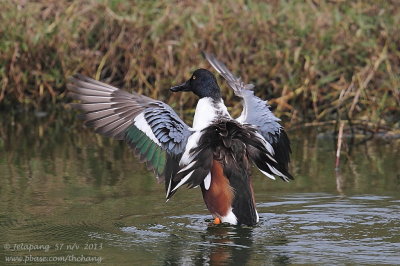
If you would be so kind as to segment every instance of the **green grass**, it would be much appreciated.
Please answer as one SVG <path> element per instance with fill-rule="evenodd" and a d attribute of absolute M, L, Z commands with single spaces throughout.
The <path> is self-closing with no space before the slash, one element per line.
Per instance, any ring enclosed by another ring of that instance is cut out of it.
<path fill-rule="evenodd" d="M 184 94 L 171 95 L 166 88 L 185 81 L 195 69 L 201 67 L 211 68 L 200 54 L 203 50 L 214 53 L 235 73 L 256 84 L 256 94 L 270 101 L 279 116 L 292 124 L 311 122 L 318 123 L 340 119 L 364 121 L 380 127 L 399 128 L 400 107 L 400 49 L 400 6 L 395 0 L 333 1 L 170 1 L 123 1 L 119 0 L 79 1 L 13 1 L 7 0 L 2 2 L 2 10 L 0 16 L 0 108 L 9 110 L 22 107 L 26 108 L 45 109 L 54 104 L 69 102 L 64 92 L 66 79 L 74 73 L 79 72 L 105 81 L 128 90 L 133 90 L 165 101 L 175 107 L 182 105 L 189 113 L 193 111 L 195 98 Z M 225 99 L 234 114 L 240 113 L 240 106 L 229 89 L 223 85 Z"/>

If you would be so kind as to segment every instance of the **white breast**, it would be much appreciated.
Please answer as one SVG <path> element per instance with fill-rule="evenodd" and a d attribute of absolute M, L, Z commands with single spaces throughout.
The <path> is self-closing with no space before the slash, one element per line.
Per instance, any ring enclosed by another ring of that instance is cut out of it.
<path fill-rule="evenodd" d="M 212 98 L 204 97 L 198 101 L 194 117 L 193 124 L 193 130 L 201 130 L 205 128 L 211 124 L 218 116 L 226 116 L 231 118 L 224 103 L 222 98 L 220 102 L 214 102 Z"/>
<path fill-rule="evenodd" d="M 189 151 L 198 146 L 198 142 L 202 134 L 201 130 L 209 126 L 216 119 L 220 116 L 228 117 L 232 119 L 228 112 L 222 98 L 220 102 L 215 102 L 212 98 L 204 97 L 199 100 L 196 109 L 194 117 L 192 130 L 196 131 L 189 137 L 185 150 L 185 151 L 180 161 L 180 166 L 184 166 L 190 164 L 193 159 Z"/>

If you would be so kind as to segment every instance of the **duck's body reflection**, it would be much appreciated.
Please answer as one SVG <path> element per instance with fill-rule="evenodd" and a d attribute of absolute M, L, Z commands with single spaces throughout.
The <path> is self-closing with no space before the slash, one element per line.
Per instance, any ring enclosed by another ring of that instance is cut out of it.
<path fill-rule="evenodd" d="M 285 255 L 279 255 L 271 253 L 265 249 L 265 240 L 253 236 L 257 231 L 257 227 L 242 227 L 210 224 L 200 236 L 199 242 L 195 243 L 186 243 L 181 239 L 175 235 L 170 235 L 168 243 L 168 247 L 164 259 L 164 265 L 253 265 L 253 263 L 269 264 L 272 263 L 285 264 L 289 263 L 289 257 Z M 283 245 L 287 245 L 287 240 L 282 241 L 281 236 L 277 242 L 270 238 L 274 244 L 279 243 Z M 253 254 L 255 250 L 259 250 L 264 249 L 264 253 Z M 196 250 L 193 249 L 193 244 L 197 246 Z"/>
<path fill-rule="evenodd" d="M 246 227 L 235 227 L 220 225 L 222 226 L 209 226 L 207 229 L 206 234 L 203 235 L 204 241 L 208 241 L 211 245 L 209 251 L 209 261 L 210 265 L 218 265 L 229 264 L 246 265 L 248 261 L 251 256 L 251 248 L 253 244 L 252 232 L 253 232 L 252 228 Z"/>

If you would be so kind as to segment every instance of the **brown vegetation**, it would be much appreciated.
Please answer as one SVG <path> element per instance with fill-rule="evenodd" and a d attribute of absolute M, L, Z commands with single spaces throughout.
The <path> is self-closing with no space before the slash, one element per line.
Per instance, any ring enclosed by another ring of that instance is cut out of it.
<path fill-rule="evenodd" d="M 0 108 L 9 110 L 20 106 L 44 109 L 51 103 L 62 103 L 67 101 L 64 93 L 66 78 L 77 72 L 103 80 L 125 89 L 132 90 L 163 100 L 175 107 L 183 106 L 187 113 L 193 112 L 194 97 L 182 94 L 170 95 L 168 88 L 187 79 L 193 70 L 200 67 L 211 68 L 201 56 L 202 49 L 214 53 L 235 73 L 256 85 L 256 94 L 266 99 L 275 107 L 279 116 L 293 125 L 306 122 L 319 125 L 333 125 L 340 119 L 375 131 L 399 128 L 400 107 L 400 27 L 400 5 L 394 1 L 310 1 L 197 1 L 122 1 L 118 0 L 88 1 L 43 1 L 5 0 L 0 16 Z M 224 85 L 224 96 L 233 113 L 238 114 L 241 110 L 232 92 Z"/>

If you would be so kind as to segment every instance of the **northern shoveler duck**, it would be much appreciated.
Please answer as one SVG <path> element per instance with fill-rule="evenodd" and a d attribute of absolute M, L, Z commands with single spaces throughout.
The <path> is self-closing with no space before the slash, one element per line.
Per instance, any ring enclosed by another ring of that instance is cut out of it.
<path fill-rule="evenodd" d="M 214 75 L 206 69 L 197 69 L 185 83 L 171 88 L 171 92 L 192 92 L 199 97 L 195 113 L 192 128 L 184 123 L 169 105 L 136 93 L 130 93 L 81 75 L 73 76 L 68 85 L 70 96 L 82 102 L 73 106 L 83 111 L 82 115 L 86 126 L 94 128 L 97 133 L 120 140 L 124 140 L 134 149 L 135 153 L 153 169 L 158 179 L 165 182 L 166 196 L 167 200 L 171 198 L 180 186 L 186 185 L 190 188 L 200 186 L 206 206 L 215 219 L 214 223 L 221 223 L 254 225 L 260 220 L 255 207 L 255 202 L 250 173 L 250 168 L 253 163 L 266 176 L 273 179 L 277 176 L 286 181 L 293 179 L 287 170 L 291 152 L 289 139 L 278 119 L 270 110 L 269 105 L 254 94 L 252 84 L 246 84 L 232 74 L 225 66 L 212 55 L 205 53 L 205 57 L 211 64 L 226 80 L 236 95 L 243 99 L 243 112 L 237 119 L 233 119 L 228 112 L 221 96 L 221 92 Z"/>

